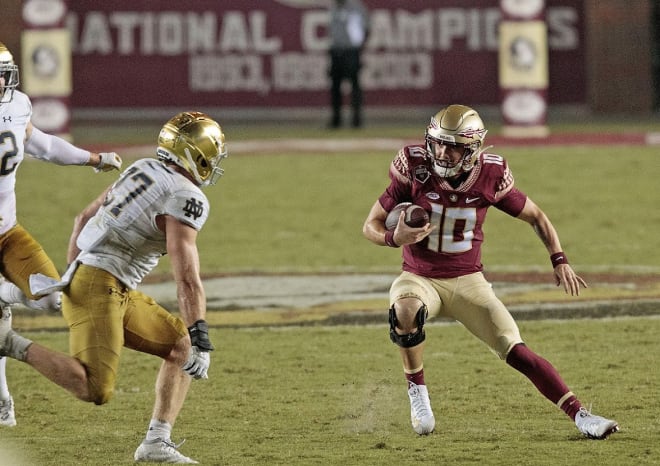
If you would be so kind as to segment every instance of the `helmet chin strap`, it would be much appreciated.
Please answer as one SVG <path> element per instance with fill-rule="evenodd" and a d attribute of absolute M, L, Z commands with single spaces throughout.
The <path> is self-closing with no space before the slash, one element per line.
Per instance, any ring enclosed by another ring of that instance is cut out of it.
<path fill-rule="evenodd" d="M 3 88 L 1 89 L 0 90 L 0 103 L 8 103 L 12 101 L 13 99 L 13 95 L 14 89 L 8 88 Z"/>
<path fill-rule="evenodd" d="M 439 165 L 434 159 L 433 166 L 434 170 L 437 175 L 443 178 L 452 178 L 464 172 L 470 171 L 475 164 L 469 164 L 468 162 L 473 159 L 474 151 L 470 151 L 468 154 L 464 154 L 458 162 L 454 166 L 450 167 L 446 167 Z"/>
<path fill-rule="evenodd" d="M 439 177 L 444 178 L 451 178 L 459 174 L 462 168 L 462 163 L 458 163 L 452 167 L 445 167 L 439 166 L 434 160 L 433 165 L 433 170 Z"/>
<path fill-rule="evenodd" d="M 184 151 L 186 155 L 191 172 L 198 184 L 201 186 L 205 185 L 204 181 L 200 177 L 195 164 L 193 160 L 192 155 L 189 149 L 186 147 Z"/>
<path fill-rule="evenodd" d="M 451 178 L 457 176 L 462 173 L 471 171 L 476 163 L 476 161 L 483 152 L 493 147 L 492 144 L 482 149 L 477 149 L 468 155 L 464 155 L 462 159 L 457 164 L 452 167 L 445 167 L 439 166 L 434 160 L 433 167 L 435 173 L 442 178 Z"/>

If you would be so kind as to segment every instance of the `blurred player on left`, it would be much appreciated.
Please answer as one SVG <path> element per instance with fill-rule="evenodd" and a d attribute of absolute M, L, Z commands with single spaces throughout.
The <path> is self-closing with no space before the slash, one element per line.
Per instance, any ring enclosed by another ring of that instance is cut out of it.
<path fill-rule="evenodd" d="M 59 311 L 59 293 L 54 293 L 36 301 L 30 292 L 28 280 L 31 274 L 39 273 L 59 279 L 58 271 L 39 243 L 17 222 L 17 213 L 15 186 L 16 172 L 26 153 L 38 159 L 60 165 L 86 165 L 94 167 L 96 172 L 120 169 L 123 161 L 116 153 L 95 153 L 81 149 L 60 138 L 42 132 L 31 124 L 32 107 L 31 102 L 27 95 L 17 90 L 19 83 L 19 70 L 6 46 L 0 41 L 0 274 L 0 307 L 2 320 L 11 320 L 10 304 L 20 303 L 33 309 Z M 0 426 L 16 426 L 13 400 L 8 389 L 5 369 L 7 360 L 0 356 Z"/>

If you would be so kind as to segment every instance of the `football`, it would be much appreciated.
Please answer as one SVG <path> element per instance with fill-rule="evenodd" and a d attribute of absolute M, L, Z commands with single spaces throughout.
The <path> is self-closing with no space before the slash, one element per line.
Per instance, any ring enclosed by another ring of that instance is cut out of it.
<path fill-rule="evenodd" d="M 386 230 L 392 230 L 396 228 L 401 211 L 405 210 L 405 216 L 404 221 L 408 226 L 417 228 L 422 227 L 429 222 L 429 217 L 427 212 L 420 206 L 408 202 L 404 202 L 397 205 L 389 212 L 385 222 Z"/>

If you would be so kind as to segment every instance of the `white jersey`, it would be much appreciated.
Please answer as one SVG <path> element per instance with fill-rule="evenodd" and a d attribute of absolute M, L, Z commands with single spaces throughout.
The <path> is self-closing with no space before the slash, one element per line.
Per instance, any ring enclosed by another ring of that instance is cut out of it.
<path fill-rule="evenodd" d="M 17 168 L 24 159 L 24 146 L 27 127 L 32 115 L 32 107 L 29 97 L 20 91 L 14 90 L 12 101 L 0 104 L 0 234 L 3 234 L 17 224 L 15 185 Z"/>
<path fill-rule="evenodd" d="M 147 158 L 138 160 L 125 170 L 110 191 L 103 205 L 82 230 L 76 243 L 81 250 L 77 260 L 81 263 L 103 269 L 111 273 L 130 288 L 135 289 L 142 280 L 158 263 L 160 257 L 166 253 L 166 236 L 156 225 L 156 216 L 169 215 L 199 231 L 208 217 L 209 211 L 208 199 L 197 186 L 188 179 L 159 160 Z"/>

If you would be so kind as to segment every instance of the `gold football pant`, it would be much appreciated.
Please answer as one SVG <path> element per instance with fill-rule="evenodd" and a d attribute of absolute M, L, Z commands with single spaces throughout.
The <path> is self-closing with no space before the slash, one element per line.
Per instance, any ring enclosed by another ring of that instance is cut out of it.
<path fill-rule="evenodd" d="M 62 311 L 70 330 L 70 354 L 79 360 L 86 367 L 90 394 L 95 404 L 104 404 L 110 400 L 114 392 L 121 350 L 124 346 L 131 349 L 165 358 L 170 352 L 175 343 L 188 334 L 187 328 L 181 319 L 171 314 L 150 297 L 136 290 L 130 290 L 109 272 L 90 266 L 80 265 L 76 271 L 70 284 L 63 292 Z"/>
<path fill-rule="evenodd" d="M 18 286 L 29 299 L 35 299 L 29 288 L 29 278 L 31 274 L 40 273 L 58 280 L 60 276 L 54 264 L 42 247 L 21 225 L 17 225 L 0 236 L 0 271 L 5 278 Z"/>
<path fill-rule="evenodd" d="M 440 316 L 453 319 L 463 324 L 465 328 L 489 346 L 503 360 L 513 346 L 522 342 L 518 327 L 508 310 L 495 294 L 491 285 L 480 272 L 449 279 L 437 279 L 427 278 L 404 271 L 393 282 L 390 289 L 390 306 L 400 298 L 415 297 L 419 299 L 427 306 L 429 317 Z"/>

